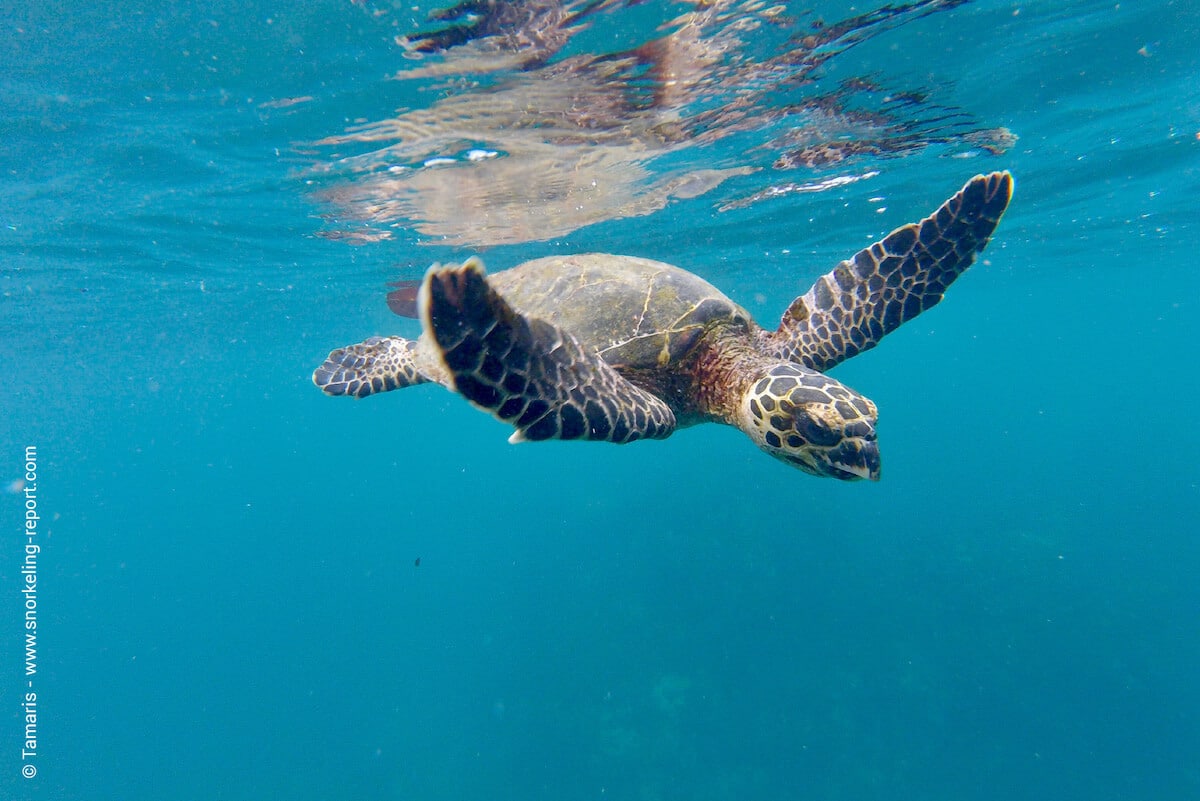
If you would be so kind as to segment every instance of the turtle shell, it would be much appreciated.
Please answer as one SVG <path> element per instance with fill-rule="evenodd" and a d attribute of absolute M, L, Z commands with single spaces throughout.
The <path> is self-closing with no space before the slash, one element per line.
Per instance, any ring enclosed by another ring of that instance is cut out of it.
<path fill-rule="evenodd" d="M 572 333 L 583 346 L 593 349 L 611 366 L 640 369 L 665 368 L 678 363 L 693 347 L 702 333 L 713 324 L 726 323 L 744 327 L 752 326 L 751 316 L 712 285 L 691 273 L 668 264 L 646 259 L 605 254 L 585 254 L 537 259 L 489 276 L 489 283 L 520 313 L 545 320 Z"/>

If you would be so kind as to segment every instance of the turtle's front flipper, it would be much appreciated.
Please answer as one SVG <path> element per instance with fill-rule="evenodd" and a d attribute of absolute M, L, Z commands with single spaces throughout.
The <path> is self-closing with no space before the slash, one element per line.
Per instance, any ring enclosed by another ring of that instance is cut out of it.
<path fill-rule="evenodd" d="M 431 268 L 424 279 L 418 302 L 422 324 L 448 374 L 453 388 L 479 407 L 518 429 L 509 440 L 584 439 L 622 443 L 644 438 L 664 438 L 675 429 L 675 415 L 664 401 L 628 382 L 596 354 L 583 349 L 570 333 L 540 319 L 523 317 L 489 286 L 478 259 L 469 259 L 465 264 Z"/>
<path fill-rule="evenodd" d="M 1010 173 L 1000 172 L 975 177 L 927 219 L 901 227 L 817 280 L 807 293 L 795 300 L 784 314 L 779 330 L 768 337 L 767 348 L 780 357 L 822 372 L 877 344 L 886 334 L 939 302 L 948 286 L 972 264 L 977 254 L 983 250 L 1010 201 L 1013 183 Z"/>
<path fill-rule="evenodd" d="M 418 342 L 397 337 L 372 337 L 363 342 L 334 350 L 313 373 L 312 380 L 325 393 L 332 396 L 348 395 L 359 398 L 378 393 L 427 382 L 427 378 L 418 371 L 415 360 Z"/>

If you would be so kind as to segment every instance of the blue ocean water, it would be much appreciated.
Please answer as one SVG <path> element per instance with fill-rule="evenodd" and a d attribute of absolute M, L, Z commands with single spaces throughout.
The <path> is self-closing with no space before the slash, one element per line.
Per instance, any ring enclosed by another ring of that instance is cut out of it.
<path fill-rule="evenodd" d="M 579 29 L 562 48 L 484 69 L 461 58 L 502 55 L 470 38 L 443 53 L 419 47 L 433 7 L 321 0 L 302 4 L 19 4 L 0 13 L 0 256 L 1 478 L 0 797 L 63 799 L 971 799 L 1190 799 L 1200 797 L 1200 485 L 1195 466 L 1200 213 L 1200 10 L 1187 2 L 927 2 L 901 6 L 608 3 L 574 5 Z M 972 175 L 1001 168 L 1016 175 L 1015 200 L 987 252 L 937 306 L 835 372 L 878 404 L 885 477 L 878 483 L 815 480 L 764 456 L 737 430 L 703 425 L 656 443 L 507 445 L 508 429 L 434 385 L 355 402 L 321 396 L 308 377 L 329 349 L 377 334 L 417 332 L 382 302 L 388 280 L 418 277 L 429 263 L 480 253 L 494 270 L 546 253 L 600 250 L 661 258 L 701 273 L 771 327 L 788 302 L 843 257 L 934 208 Z M 577 139 L 546 116 L 547 69 L 624 68 L 634 113 L 606 127 L 599 102 L 570 105 Z M 701 65 L 695 91 L 640 137 L 629 133 L 679 85 L 644 47 L 632 67 L 613 57 L 665 36 Z M 29 674 L 26 623 L 28 576 L 36 577 L 36 673 Z M 560 203 L 579 187 L 541 191 L 566 174 L 587 176 L 588 201 Z M 489 128 L 468 114 L 496 114 L 509 89 L 524 105 Z M 516 175 L 471 183 L 488 165 L 517 165 Z M 31 494 L 40 518 L 33 541 L 22 524 Z M 21 754 L 31 714 L 37 746 Z M 679 44 L 694 26 L 700 51 Z"/>

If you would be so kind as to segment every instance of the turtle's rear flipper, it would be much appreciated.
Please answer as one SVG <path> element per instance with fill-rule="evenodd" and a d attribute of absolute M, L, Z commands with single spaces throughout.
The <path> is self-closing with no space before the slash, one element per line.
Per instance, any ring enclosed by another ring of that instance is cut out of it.
<path fill-rule="evenodd" d="M 674 414 L 664 401 L 628 382 L 596 354 L 584 350 L 570 333 L 540 319 L 523 317 L 489 286 L 478 259 L 471 259 L 461 266 L 431 267 L 422 285 L 419 302 L 422 323 L 447 371 L 453 388 L 472 402 L 517 429 L 510 441 L 557 439 L 587 439 L 622 443 L 644 438 L 664 438 L 676 428 Z"/>
<path fill-rule="evenodd" d="M 395 337 L 372 337 L 363 342 L 334 350 L 314 372 L 312 378 L 315 385 L 331 396 L 347 395 L 360 398 L 429 381 L 416 368 L 414 359 L 417 346 L 416 341 Z"/>
<path fill-rule="evenodd" d="M 386 296 L 387 305 L 393 312 L 399 316 L 415 319 L 419 317 L 417 309 L 417 297 L 421 281 L 407 280 L 399 280 L 388 284 L 390 290 Z"/>
<path fill-rule="evenodd" d="M 775 355 L 822 372 L 857 354 L 875 346 L 883 336 L 939 302 L 948 286 L 972 264 L 979 252 L 983 250 L 1010 201 L 1013 183 L 1010 173 L 998 172 L 973 178 L 933 214 L 918 223 L 903 226 L 818 279 L 808 292 L 794 301 L 783 316 L 779 330 L 770 336 L 767 346 Z"/>

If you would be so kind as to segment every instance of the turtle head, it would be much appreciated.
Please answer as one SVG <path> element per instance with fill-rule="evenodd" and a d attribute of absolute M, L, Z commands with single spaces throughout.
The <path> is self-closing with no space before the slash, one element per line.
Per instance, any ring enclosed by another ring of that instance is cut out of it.
<path fill-rule="evenodd" d="M 878 481 L 880 475 L 880 459 L 876 436 L 877 409 L 873 402 L 837 381 L 820 373 L 793 363 L 770 365 L 745 391 L 740 401 L 738 425 L 767 453 L 810 474 L 847 480 L 865 478 Z"/>

